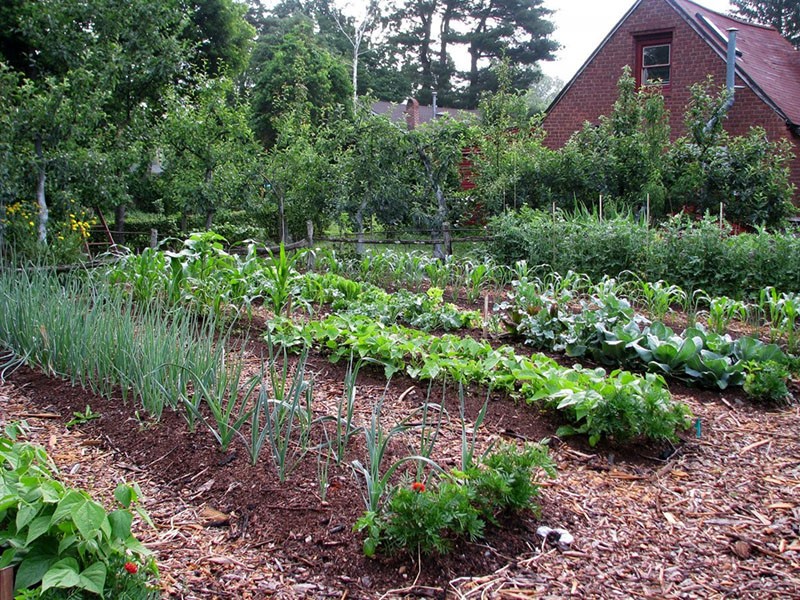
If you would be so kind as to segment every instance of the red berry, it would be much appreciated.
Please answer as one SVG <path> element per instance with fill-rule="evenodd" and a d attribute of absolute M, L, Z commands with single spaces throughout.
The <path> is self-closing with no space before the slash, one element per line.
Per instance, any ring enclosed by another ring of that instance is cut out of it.
<path fill-rule="evenodd" d="M 137 573 L 138 569 L 137 565 L 135 563 L 131 562 L 126 562 L 124 566 L 125 569 L 128 573 L 133 574 Z"/>

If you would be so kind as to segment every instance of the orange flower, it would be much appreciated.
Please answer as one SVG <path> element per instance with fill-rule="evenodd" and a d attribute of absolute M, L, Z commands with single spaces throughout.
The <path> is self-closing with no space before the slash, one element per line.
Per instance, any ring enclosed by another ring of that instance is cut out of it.
<path fill-rule="evenodd" d="M 425 492 L 425 487 L 424 483 L 420 482 L 414 482 L 411 487 L 412 491 L 419 493 Z"/>

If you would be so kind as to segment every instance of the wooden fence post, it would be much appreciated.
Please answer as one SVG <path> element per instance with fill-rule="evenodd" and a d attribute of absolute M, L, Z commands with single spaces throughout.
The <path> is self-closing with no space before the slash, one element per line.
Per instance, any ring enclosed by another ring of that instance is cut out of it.
<path fill-rule="evenodd" d="M 158 245 L 158 231 L 155 229 L 150 229 L 150 248 L 156 249 Z"/>
<path fill-rule="evenodd" d="M 9 566 L 0 570 L 0 600 L 13 600 L 14 596 L 14 568 Z"/>

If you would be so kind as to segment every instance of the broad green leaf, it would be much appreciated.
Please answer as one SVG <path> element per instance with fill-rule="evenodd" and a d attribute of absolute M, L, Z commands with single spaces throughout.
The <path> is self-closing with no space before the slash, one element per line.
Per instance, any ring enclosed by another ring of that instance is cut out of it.
<path fill-rule="evenodd" d="M 107 573 L 106 565 L 99 560 L 88 567 L 80 573 L 80 580 L 79 587 L 96 594 L 102 596 Z"/>
<path fill-rule="evenodd" d="M 17 550 L 16 548 L 11 547 L 6 549 L 5 549 L 0 558 L 0 569 L 8 567 L 13 561 L 15 557 Z"/>
<path fill-rule="evenodd" d="M 79 565 L 76 559 L 71 557 L 66 557 L 53 564 L 44 575 L 42 579 L 42 590 L 43 592 L 51 588 L 71 588 L 78 587 L 80 583 Z"/>
<path fill-rule="evenodd" d="M 129 508 L 133 501 L 135 501 L 135 492 L 131 486 L 122 483 L 117 486 L 114 492 L 115 499 L 125 508 Z"/>
<path fill-rule="evenodd" d="M 51 519 L 51 515 L 46 515 L 35 518 L 30 524 L 28 528 L 28 534 L 26 540 L 26 546 L 30 546 L 31 543 L 41 536 L 48 532 L 50 528 Z"/>
<path fill-rule="evenodd" d="M 117 510 L 108 514 L 108 518 L 111 528 L 111 538 L 122 540 L 129 538 L 131 531 L 132 517 L 131 513 L 126 510 Z"/>
<path fill-rule="evenodd" d="M 58 556 L 56 553 L 57 545 L 55 539 L 39 538 L 29 552 L 17 567 L 15 579 L 15 590 L 20 590 L 29 588 L 39 583 L 44 575 L 49 569 L 54 564 L 58 561 Z"/>

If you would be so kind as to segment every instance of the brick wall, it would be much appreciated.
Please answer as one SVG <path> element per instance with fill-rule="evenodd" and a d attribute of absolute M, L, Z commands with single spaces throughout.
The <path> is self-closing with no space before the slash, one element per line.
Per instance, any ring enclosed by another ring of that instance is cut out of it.
<path fill-rule="evenodd" d="M 726 75 L 726 63 L 683 19 L 665 0 L 644 0 L 619 28 L 547 115 L 543 124 L 547 134 L 544 144 L 553 149 L 559 148 L 587 121 L 596 123 L 600 115 L 609 115 L 617 96 L 616 84 L 625 65 L 634 67 L 636 52 L 636 37 L 653 33 L 668 32 L 672 34 L 671 82 L 664 94 L 667 108 L 670 112 L 671 137 L 675 139 L 685 133 L 683 118 L 690 96 L 689 89 L 692 84 L 703 81 L 709 73 L 718 85 L 724 84 Z M 791 165 L 791 178 L 796 187 L 795 202 L 800 203 L 800 138 L 790 133 L 784 121 L 749 88 L 738 88 L 745 84 L 737 77 L 736 100 L 725 122 L 725 129 L 736 136 L 746 133 L 753 124 L 765 128 L 770 141 L 783 137 L 790 140 L 794 147 L 795 158 Z"/>

